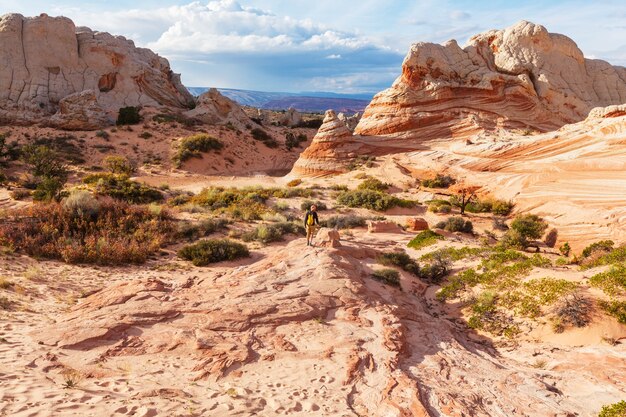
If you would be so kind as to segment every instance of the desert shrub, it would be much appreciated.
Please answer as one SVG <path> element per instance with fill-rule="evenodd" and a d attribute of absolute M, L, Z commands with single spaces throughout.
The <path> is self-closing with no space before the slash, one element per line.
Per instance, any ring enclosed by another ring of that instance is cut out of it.
<path fill-rule="evenodd" d="M 398 271 L 391 269 L 383 269 L 377 270 L 372 272 L 371 277 L 376 280 L 388 285 L 396 287 L 400 287 L 400 275 Z"/>
<path fill-rule="evenodd" d="M 421 185 L 425 187 L 432 188 L 447 188 L 456 183 L 455 179 L 448 175 L 437 174 L 434 179 L 426 179 L 421 181 Z"/>
<path fill-rule="evenodd" d="M 607 295 L 619 295 L 626 292 L 626 265 L 622 264 L 618 264 L 613 266 L 607 271 L 593 275 L 589 280 L 590 284 L 595 287 L 601 288 Z"/>
<path fill-rule="evenodd" d="M 441 229 L 452 232 L 473 233 L 473 226 L 472 221 L 466 220 L 459 216 L 453 216 L 455 217 L 450 217 L 444 221 L 437 223 L 436 228 Z"/>
<path fill-rule="evenodd" d="M 112 155 L 104 158 L 103 162 L 106 169 L 114 174 L 118 174 L 130 176 L 135 172 L 135 166 L 126 158 L 122 156 Z"/>
<path fill-rule="evenodd" d="M 348 191 L 349 189 L 347 185 L 344 185 L 334 184 L 330 186 L 329 189 L 335 191 Z"/>
<path fill-rule="evenodd" d="M 568 257 L 571 251 L 571 247 L 568 242 L 565 242 L 564 244 L 559 247 L 559 251 L 563 256 Z"/>
<path fill-rule="evenodd" d="M 36 189 L 32 193 L 33 200 L 38 201 L 59 201 L 63 196 L 63 189 L 66 181 L 58 178 L 44 177 L 37 185 Z"/>
<path fill-rule="evenodd" d="M 323 118 L 312 118 L 314 119 L 305 120 L 303 119 L 294 127 L 303 128 L 319 129 L 323 122 Z"/>
<path fill-rule="evenodd" d="M 493 219 L 492 226 L 494 230 L 506 231 L 509 230 L 509 226 L 506 224 L 506 220 L 504 218 L 500 217 L 496 217 Z"/>
<path fill-rule="evenodd" d="M 235 260 L 249 256 L 249 252 L 246 246 L 228 239 L 208 239 L 189 245 L 185 246 L 178 251 L 178 256 L 183 259 L 191 261 L 196 266 L 204 266 L 213 263 L 230 260 Z"/>
<path fill-rule="evenodd" d="M 194 194 L 180 194 L 174 196 L 167 201 L 167 203 L 171 206 L 180 206 L 189 203 L 193 195 Z"/>
<path fill-rule="evenodd" d="M 435 244 L 439 240 L 443 240 L 444 238 L 443 236 L 431 230 L 424 230 L 415 236 L 407 245 L 409 247 L 418 250 L 425 247 Z"/>
<path fill-rule="evenodd" d="M 179 167 L 184 162 L 192 158 L 200 158 L 202 152 L 217 151 L 223 149 L 224 145 L 220 140 L 205 134 L 196 134 L 182 139 L 178 145 L 177 150 L 172 159 L 176 166 Z"/>
<path fill-rule="evenodd" d="M 109 139 L 110 136 L 109 133 L 103 130 L 99 130 L 95 132 L 96 137 L 98 137 L 104 139 Z"/>
<path fill-rule="evenodd" d="M 287 186 L 288 187 L 295 187 L 303 183 L 301 179 L 294 179 L 290 181 L 286 184 Z"/>
<path fill-rule="evenodd" d="M 465 207 L 465 211 L 473 213 L 491 213 L 504 216 L 509 215 L 515 205 L 510 201 L 494 199 L 495 198 L 487 198 L 485 199 L 478 199 L 470 201 Z M 453 196 L 450 201 L 454 206 L 460 206 L 461 203 L 458 196 Z"/>
<path fill-rule="evenodd" d="M 151 214 L 148 209 L 113 200 L 109 199 L 101 201 L 97 215 L 92 216 L 78 215 L 74 206 L 58 203 L 40 204 L 11 212 L 14 223 L 0 225 L 0 241 L 10 244 L 15 250 L 24 252 L 32 256 L 64 260 L 69 263 L 90 263 L 109 265 L 144 262 L 148 257 L 168 241 L 172 229 L 168 214 L 163 212 L 158 215 Z"/>
<path fill-rule="evenodd" d="M 108 173 L 97 173 L 86 176 L 83 180 L 84 183 L 92 186 L 96 195 L 107 196 L 117 199 L 136 204 L 142 204 L 160 201 L 163 199 L 163 195 L 159 190 L 144 184 L 130 180 L 127 176 Z"/>
<path fill-rule="evenodd" d="M 127 106 L 129 107 L 123 107 L 119 109 L 116 124 L 119 125 L 129 125 L 138 124 L 141 120 L 140 113 L 139 115 L 140 107 Z"/>
<path fill-rule="evenodd" d="M 304 228 L 297 224 L 289 222 L 278 222 L 280 223 L 265 224 L 261 224 L 251 231 L 243 234 L 241 238 L 245 241 L 257 241 L 265 244 L 283 240 L 283 236 L 287 234 L 300 234 L 304 232 Z"/>
<path fill-rule="evenodd" d="M 337 197 L 337 203 L 353 208 L 358 207 L 379 211 L 385 211 L 396 206 L 403 207 L 414 207 L 416 203 L 414 201 L 401 199 L 387 194 L 383 192 L 370 190 L 357 190 L 353 191 L 347 191 L 340 193 Z"/>
<path fill-rule="evenodd" d="M 89 192 L 84 190 L 75 190 L 68 195 L 62 202 L 64 211 L 71 215 L 86 218 L 95 218 L 98 214 L 100 210 L 100 204 L 96 198 Z"/>
<path fill-rule="evenodd" d="M 67 166 L 56 150 L 44 145 L 24 145 L 21 151 L 21 158 L 25 164 L 29 166 L 31 174 L 39 178 L 55 178 L 63 182 L 67 179 L 68 173 Z"/>
<path fill-rule="evenodd" d="M 429 253 L 422 255 L 420 259 L 423 260 L 433 260 L 436 254 L 443 254 L 452 261 L 457 261 L 469 258 L 474 258 L 478 256 L 486 254 L 492 251 L 492 248 L 484 247 L 473 247 L 466 246 L 459 248 L 453 247 L 449 247 L 441 248 Z"/>
<path fill-rule="evenodd" d="M 226 219 L 218 218 L 210 218 L 208 219 L 204 219 L 197 222 L 185 221 L 181 222 L 176 226 L 175 235 L 177 239 L 185 239 L 191 241 L 193 241 L 219 231 L 223 230 L 227 228 L 228 222 Z"/>
<path fill-rule="evenodd" d="M 289 150 L 293 150 L 291 149 L 300 147 L 302 142 L 306 142 L 308 139 L 306 135 L 302 133 L 298 134 L 297 135 L 291 132 L 288 132 L 285 137 L 285 145 L 288 151 Z"/>
<path fill-rule="evenodd" d="M 418 263 L 413 259 L 404 251 L 397 251 L 391 252 L 381 253 L 377 258 L 377 262 L 383 265 L 388 266 L 397 266 L 404 270 L 413 274 L 414 275 L 419 276 L 420 268 Z"/>
<path fill-rule="evenodd" d="M 619 323 L 626 324 L 626 301 L 611 300 L 613 301 L 600 301 L 600 307 L 604 310 L 610 315 L 616 318 Z"/>
<path fill-rule="evenodd" d="M 582 258 L 586 258 L 590 256 L 596 252 L 610 252 L 613 250 L 614 242 L 611 240 L 604 240 L 595 242 L 586 247 L 582 252 Z"/>
<path fill-rule="evenodd" d="M 31 191 L 22 189 L 18 189 L 11 192 L 10 195 L 14 200 L 22 200 L 30 197 L 31 195 Z"/>
<path fill-rule="evenodd" d="M 143 139 L 149 139 L 153 137 L 153 134 L 149 132 L 145 131 L 143 131 L 140 135 L 139 133 L 139 137 Z"/>
<path fill-rule="evenodd" d="M 327 227 L 338 229 L 347 229 L 361 227 L 365 227 L 367 218 L 356 215 L 350 214 L 348 215 L 336 215 L 320 221 L 322 226 Z"/>
<path fill-rule="evenodd" d="M 275 148 L 279 145 L 272 136 L 262 129 L 257 127 L 250 130 L 252 136 L 255 140 L 263 142 L 267 147 L 271 148 Z"/>
<path fill-rule="evenodd" d="M 428 211 L 436 213 L 450 213 L 452 209 L 451 203 L 447 200 L 437 199 L 436 200 L 432 200 L 428 202 Z"/>
<path fill-rule="evenodd" d="M 11 161 L 17 160 L 20 155 L 20 149 L 17 141 L 8 142 L 9 133 L 0 133 L 0 167 L 4 167 Z"/>
<path fill-rule="evenodd" d="M 578 294 L 571 294 L 571 295 L 564 297 L 560 303 L 555 307 L 555 319 L 553 328 L 555 332 L 560 333 L 564 331 L 568 326 L 579 327 L 584 327 L 588 325 L 591 320 L 592 302 L 587 298 Z"/>
<path fill-rule="evenodd" d="M 501 242 L 504 247 L 514 247 L 520 249 L 524 249 L 530 244 L 529 239 L 540 239 L 545 230 L 548 226 L 546 222 L 537 215 L 529 214 L 525 214 L 523 215 L 518 215 L 511 224 L 511 228 L 504 236 Z"/>
<path fill-rule="evenodd" d="M 315 201 L 309 200 L 307 199 L 302 202 L 300 206 L 300 209 L 304 211 L 309 210 L 312 205 L 316 205 L 318 211 L 323 211 L 327 210 L 327 208 L 326 204 L 320 201 Z"/>
<path fill-rule="evenodd" d="M 375 178 L 367 178 L 358 185 L 357 190 L 363 190 L 384 191 L 386 190 L 391 186 Z"/>
<path fill-rule="evenodd" d="M 430 263 L 423 265 L 419 271 L 419 277 L 431 283 L 439 284 L 448 274 L 451 262 L 445 251 L 436 251 L 431 254 Z"/>
<path fill-rule="evenodd" d="M 623 400 L 615 404 L 607 405 L 603 406 L 597 417 L 622 417 L 626 416 L 626 401 Z"/>

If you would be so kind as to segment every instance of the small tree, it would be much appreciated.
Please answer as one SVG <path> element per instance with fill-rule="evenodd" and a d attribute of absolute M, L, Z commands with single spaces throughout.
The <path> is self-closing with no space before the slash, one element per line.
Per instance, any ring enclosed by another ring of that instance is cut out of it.
<path fill-rule="evenodd" d="M 62 190 L 67 180 L 69 172 L 66 165 L 54 150 L 44 145 L 27 145 L 22 150 L 22 159 L 31 169 L 32 174 L 37 178 L 37 186 L 33 198 L 40 201 L 59 200 L 62 196 Z"/>
<path fill-rule="evenodd" d="M 109 171 L 115 174 L 119 174 L 129 176 L 135 171 L 135 168 L 131 162 L 126 158 L 122 156 L 111 155 L 106 157 L 103 162 Z"/>
<path fill-rule="evenodd" d="M 458 201 L 460 209 L 460 214 L 463 215 L 465 214 L 465 210 L 468 204 L 476 199 L 478 193 L 482 187 L 480 186 L 464 184 L 465 183 L 459 183 L 450 188 L 450 190 L 458 195 Z"/>
<path fill-rule="evenodd" d="M 504 236 L 502 242 L 505 246 L 516 247 L 520 249 L 525 249 L 529 244 L 529 239 L 540 239 L 547 228 L 548 224 L 543 219 L 536 215 L 532 214 L 526 214 L 522 215 L 518 215 L 511 224 L 511 228 Z"/>

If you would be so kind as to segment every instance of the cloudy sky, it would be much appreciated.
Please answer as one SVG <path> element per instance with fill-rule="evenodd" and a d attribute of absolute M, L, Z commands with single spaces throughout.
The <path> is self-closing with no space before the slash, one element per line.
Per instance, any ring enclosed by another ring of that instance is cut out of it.
<path fill-rule="evenodd" d="M 132 38 L 140 46 L 148 47 L 169 59 L 174 71 L 182 73 L 183 82 L 189 86 L 211 86 L 269 91 L 328 91 L 344 93 L 372 93 L 388 87 L 399 73 L 402 60 L 411 43 L 418 41 L 443 42 L 454 37 L 461 45 L 473 34 L 490 29 L 503 28 L 523 19 L 543 24 L 549 31 L 562 33 L 574 39 L 587 57 L 606 59 L 613 64 L 626 65 L 626 2 L 610 0 L 583 1 L 497 0 L 486 1 L 458 0 L 222 0 L 216 1 L 162 0 L 0 0 L 0 14 L 15 12 L 30 16 L 45 13 L 70 17 L 79 25 Z"/>

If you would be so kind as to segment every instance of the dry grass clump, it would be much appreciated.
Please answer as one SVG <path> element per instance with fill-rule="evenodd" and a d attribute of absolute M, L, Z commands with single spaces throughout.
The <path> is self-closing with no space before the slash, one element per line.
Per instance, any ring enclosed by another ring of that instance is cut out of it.
<path fill-rule="evenodd" d="M 8 221 L 0 224 L 0 242 L 35 257 L 61 259 L 69 263 L 90 263 L 104 265 L 114 265 L 143 262 L 169 240 L 172 229 L 172 224 L 167 212 L 155 213 L 146 208 L 110 199 L 104 199 L 95 205 L 70 204 L 58 203 L 39 204 L 10 212 Z"/>

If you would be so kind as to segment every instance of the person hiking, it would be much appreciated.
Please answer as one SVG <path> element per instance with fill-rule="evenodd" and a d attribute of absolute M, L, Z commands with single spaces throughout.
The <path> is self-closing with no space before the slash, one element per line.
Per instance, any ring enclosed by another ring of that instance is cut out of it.
<path fill-rule="evenodd" d="M 317 205 L 311 205 L 310 209 L 306 213 L 304 219 L 304 225 L 306 230 L 307 242 L 307 246 L 312 246 L 312 240 L 315 230 L 316 226 L 319 226 L 319 223 L 317 211 Z"/>

